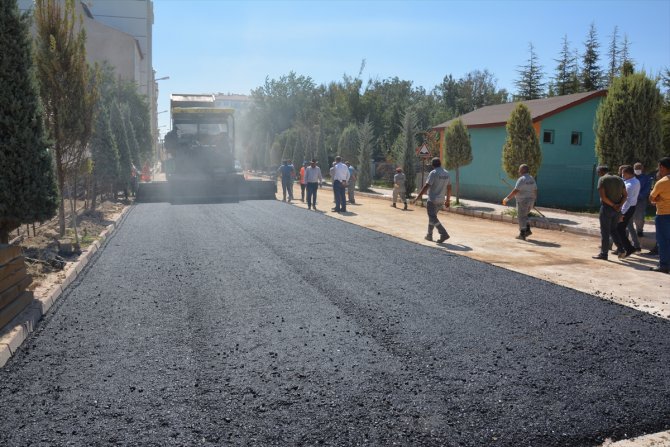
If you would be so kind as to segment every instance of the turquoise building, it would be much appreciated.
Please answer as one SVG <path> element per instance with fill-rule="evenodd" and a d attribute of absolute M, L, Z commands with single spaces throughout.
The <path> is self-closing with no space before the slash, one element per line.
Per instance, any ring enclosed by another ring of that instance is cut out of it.
<path fill-rule="evenodd" d="M 568 208 L 587 208 L 597 206 L 599 201 L 597 185 L 594 123 L 597 109 L 607 91 L 601 91 L 574 94 L 521 102 L 530 109 L 533 124 L 539 138 L 542 154 L 542 163 L 536 179 L 538 184 L 538 205 L 547 207 Z M 473 155 L 473 163 L 460 168 L 460 198 L 498 202 L 510 192 L 516 180 L 508 178 L 502 167 L 502 150 L 506 137 L 506 122 L 518 102 L 483 107 L 460 117 L 469 130 Z M 442 145 L 441 152 L 444 161 L 444 134 L 451 121 L 433 127 L 440 132 Z"/>

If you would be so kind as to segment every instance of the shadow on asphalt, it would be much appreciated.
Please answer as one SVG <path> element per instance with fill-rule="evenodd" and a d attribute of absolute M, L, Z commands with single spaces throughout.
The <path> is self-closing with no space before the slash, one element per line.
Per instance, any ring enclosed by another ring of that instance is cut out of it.
<path fill-rule="evenodd" d="M 459 245 L 451 244 L 439 243 L 436 245 L 443 247 L 444 247 L 451 251 L 456 251 L 465 252 L 472 251 L 471 247 L 460 244 Z"/>

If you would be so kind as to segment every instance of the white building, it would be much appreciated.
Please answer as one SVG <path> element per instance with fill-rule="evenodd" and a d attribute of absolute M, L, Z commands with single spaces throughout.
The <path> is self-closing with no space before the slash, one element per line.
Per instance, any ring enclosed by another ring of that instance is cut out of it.
<path fill-rule="evenodd" d="M 82 17 L 87 36 L 86 47 L 88 63 L 107 62 L 115 69 L 115 73 L 123 79 L 136 82 L 139 93 L 146 95 L 148 101 L 154 139 L 157 134 L 157 121 L 156 112 L 157 90 L 152 61 L 153 0 L 88 0 L 75 2 L 76 13 Z M 18 0 L 19 9 L 25 11 L 34 8 L 34 0 Z"/>

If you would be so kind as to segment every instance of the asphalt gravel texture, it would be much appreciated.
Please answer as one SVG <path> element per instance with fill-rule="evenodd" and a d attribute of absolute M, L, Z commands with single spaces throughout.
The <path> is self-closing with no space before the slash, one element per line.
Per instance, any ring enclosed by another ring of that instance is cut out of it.
<path fill-rule="evenodd" d="M 135 206 L 77 281 L 73 283 L 17 355 L 0 372 L 0 446 L 133 445 L 137 446 L 262 445 L 595 446 L 608 437 L 619 439 L 670 428 L 670 322 L 604 300 L 453 254 L 447 249 L 415 244 L 276 201 L 248 201 L 235 204 L 186 205 L 144 204 Z"/>

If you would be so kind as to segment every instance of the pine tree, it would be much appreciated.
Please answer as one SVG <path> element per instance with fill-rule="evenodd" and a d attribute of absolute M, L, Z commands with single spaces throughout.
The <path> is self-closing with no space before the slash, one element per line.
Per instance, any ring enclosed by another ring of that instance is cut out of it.
<path fill-rule="evenodd" d="M 469 134 L 466 127 L 460 118 L 450 124 L 446 131 L 445 138 L 445 168 L 455 170 L 456 192 L 456 203 L 459 204 L 459 168 L 467 165 L 471 163 L 473 158 Z"/>
<path fill-rule="evenodd" d="M 519 103 L 512 112 L 506 126 L 507 137 L 502 152 L 502 165 L 503 169 L 509 178 L 516 178 L 518 173 L 518 169 L 521 164 L 528 164 L 531 175 L 537 176 L 542 160 L 542 155 L 538 138 L 532 123 L 530 111 L 523 103 Z"/>
<path fill-rule="evenodd" d="M 371 122 L 366 118 L 365 122 L 360 127 L 359 134 L 358 181 L 360 191 L 367 191 L 371 185 L 370 168 L 370 161 L 372 158 L 372 154 L 374 139 L 374 131 Z"/>
<path fill-rule="evenodd" d="M 619 62 L 620 50 L 618 46 L 618 28 L 619 27 L 615 26 L 612 34 L 611 39 L 608 50 L 608 54 L 609 60 L 608 68 L 607 85 L 611 85 L 612 82 L 615 77 L 618 76 L 621 66 Z"/>
<path fill-rule="evenodd" d="M 543 81 L 544 74 L 537 55 L 534 50 L 534 47 L 531 41 L 529 44 L 529 58 L 527 64 L 516 71 L 520 74 L 520 79 L 515 81 L 515 85 L 518 89 L 517 93 L 517 97 L 522 100 L 528 100 L 537 99 L 545 96 L 545 84 Z"/>
<path fill-rule="evenodd" d="M 596 152 L 599 162 L 613 167 L 640 162 L 645 166 L 654 166 L 661 155 L 662 136 L 661 113 L 663 101 L 655 80 L 649 79 L 644 72 L 630 73 L 631 63 L 626 63 L 622 77 L 615 78 L 608 91 L 608 95 L 602 101 L 596 113 Z"/>
<path fill-rule="evenodd" d="M 597 33 L 594 22 L 592 23 L 585 44 L 585 51 L 583 57 L 583 63 L 581 80 L 583 91 L 589 92 L 598 90 L 602 88 L 602 81 L 603 77 L 602 70 L 599 65 L 599 43 L 597 39 Z"/>
<path fill-rule="evenodd" d="M 558 64 L 556 69 L 554 94 L 558 96 L 571 94 L 579 92 L 578 70 L 577 63 L 577 58 L 569 46 L 567 35 L 565 35 L 563 41 L 559 59 L 555 60 Z"/>
<path fill-rule="evenodd" d="M 624 38 L 621 45 L 620 54 L 619 62 L 620 60 L 620 68 L 627 62 L 633 64 L 634 60 L 630 56 L 630 42 L 627 34 L 624 34 Z"/>
<path fill-rule="evenodd" d="M 51 157 L 48 149 L 49 145 L 42 118 L 42 109 L 39 98 L 31 50 L 29 17 L 19 12 L 16 0 L 0 1 L 0 48 L 2 48 L 2 62 L 0 66 L 0 168 L 0 244 L 7 244 L 9 240 L 9 233 L 21 224 L 47 220 L 53 216 L 57 208 L 58 198 L 53 174 Z"/>

